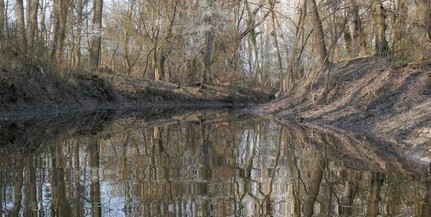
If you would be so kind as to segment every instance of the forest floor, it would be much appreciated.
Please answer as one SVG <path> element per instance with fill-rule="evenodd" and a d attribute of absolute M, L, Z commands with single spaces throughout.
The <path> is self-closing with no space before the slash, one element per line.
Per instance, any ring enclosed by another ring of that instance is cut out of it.
<path fill-rule="evenodd" d="M 301 125 L 313 128 L 329 129 L 333 132 L 343 133 L 350 132 L 367 137 L 377 142 L 387 142 L 388 146 L 374 145 L 368 148 L 379 151 L 382 156 L 391 156 L 395 154 L 425 164 L 431 163 L 431 62 L 423 62 L 404 64 L 395 64 L 389 59 L 373 57 L 365 57 L 338 63 L 332 65 L 328 76 L 328 72 L 320 73 L 311 85 L 301 91 L 298 91 L 283 98 L 275 100 L 252 109 L 253 113 L 272 118 L 285 125 Z M 357 147 L 350 147 L 346 149 L 357 149 Z M 391 164 L 386 161 L 385 165 Z"/>
<path fill-rule="evenodd" d="M 233 84 L 217 85 L 206 85 L 202 87 L 198 84 L 177 84 L 160 81 L 151 81 L 133 77 L 121 75 L 105 69 L 94 72 L 75 72 L 61 76 L 57 74 L 43 72 L 35 67 L 27 72 L 8 70 L 3 68 L 0 72 L 0 117 L 17 118 L 33 115 L 43 116 L 70 111 L 90 111 L 100 109 L 129 109 L 159 107 L 188 107 L 199 108 L 232 106 L 233 107 L 241 107 L 270 101 L 274 96 L 272 92 L 259 89 L 255 89 Z"/>

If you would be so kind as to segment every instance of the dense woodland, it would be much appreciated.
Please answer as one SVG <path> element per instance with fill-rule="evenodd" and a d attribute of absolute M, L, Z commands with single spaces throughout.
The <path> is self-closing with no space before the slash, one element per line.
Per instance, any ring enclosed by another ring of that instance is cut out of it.
<path fill-rule="evenodd" d="M 407 62 L 423 60 L 430 57 L 431 22 L 430 1 L 426 0 L 319 0 L 242 0 L 238 1 L 214 0 L 78 0 L 0 0 L 0 10 L 1 64 L 4 69 L 24 71 L 30 66 L 41 71 L 50 70 L 64 75 L 69 71 L 109 68 L 118 73 L 153 80 L 163 80 L 178 83 L 200 82 L 209 83 L 229 83 L 240 82 L 251 85 L 271 87 L 284 91 L 289 91 L 311 78 L 318 72 L 330 68 L 331 63 L 356 57 L 373 55 L 393 57 L 394 62 Z"/>

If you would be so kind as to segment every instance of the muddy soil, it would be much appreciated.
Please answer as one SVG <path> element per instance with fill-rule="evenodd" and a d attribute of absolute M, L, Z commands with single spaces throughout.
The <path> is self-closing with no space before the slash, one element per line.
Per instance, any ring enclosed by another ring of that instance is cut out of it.
<path fill-rule="evenodd" d="M 318 75 L 313 84 L 302 90 L 291 94 L 285 97 L 257 107 L 251 111 L 257 114 L 273 118 L 284 124 L 312 125 L 331 129 L 337 131 L 347 131 L 366 136 L 377 143 L 373 148 L 390 156 L 394 152 L 409 159 L 425 164 L 431 162 L 431 62 L 423 62 L 404 64 L 397 64 L 388 59 L 373 57 L 367 57 L 334 64 L 329 71 L 323 72 Z M 391 144 L 390 150 L 385 146 L 377 145 L 382 142 Z"/>

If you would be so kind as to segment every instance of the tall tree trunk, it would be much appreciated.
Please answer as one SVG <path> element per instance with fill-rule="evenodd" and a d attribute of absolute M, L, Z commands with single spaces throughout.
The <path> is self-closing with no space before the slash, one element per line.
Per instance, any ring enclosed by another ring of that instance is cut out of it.
<path fill-rule="evenodd" d="M 300 57 L 301 53 L 298 54 L 299 44 L 301 36 L 302 37 L 304 37 L 304 29 L 305 21 L 307 14 L 307 1 L 309 0 L 304 0 L 301 7 L 299 9 L 300 14 L 299 17 L 298 23 L 296 27 L 295 39 L 293 45 L 293 46 L 290 52 L 290 56 L 288 62 L 287 74 L 283 81 L 284 85 L 282 86 L 284 87 L 283 92 L 285 92 L 293 89 L 293 85 L 294 73 L 295 60 L 296 60 L 299 54 Z M 304 49 L 299 49 L 302 50 Z"/>
<path fill-rule="evenodd" d="M 16 5 L 15 9 L 17 26 L 17 34 L 18 40 L 16 44 L 17 46 L 24 50 L 25 50 L 26 41 L 25 32 L 25 17 L 24 13 L 23 0 L 16 0 Z"/>
<path fill-rule="evenodd" d="M 101 44 L 102 18 L 103 0 L 94 0 L 93 4 L 93 19 L 92 28 L 93 32 L 91 41 L 90 54 L 90 65 L 91 69 L 96 69 L 99 67 L 100 63 L 99 63 L 101 56 Z"/>
<path fill-rule="evenodd" d="M 256 82 L 261 83 L 262 83 L 263 77 L 261 73 L 260 72 L 259 57 L 259 53 L 257 43 L 257 33 L 255 29 L 256 23 L 256 15 L 257 11 L 251 11 L 250 7 L 250 3 L 247 1 L 245 1 L 245 5 L 247 12 L 247 16 L 248 16 L 246 20 L 247 25 L 247 29 L 250 29 L 249 36 L 249 43 L 251 51 L 251 60 L 249 60 L 251 64 L 250 64 L 252 73 L 254 73 Z"/>
<path fill-rule="evenodd" d="M 48 35 L 50 34 L 47 30 L 45 19 L 46 19 L 46 14 L 47 8 L 45 4 L 46 4 L 44 0 L 41 0 L 40 5 L 39 21 L 39 25 L 40 31 L 37 33 L 39 34 L 38 36 L 39 40 L 43 43 L 43 45 L 47 47 L 49 46 L 47 42 L 48 42 Z"/>
<path fill-rule="evenodd" d="M 4 34 L 6 18 L 5 13 L 5 4 L 4 0 L 0 0 L 0 37 L 4 37 L 5 36 Z M 4 40 L 0 40 L 0 46 L 3 41 Z"/>
<path fill-rule="evenodd" d="M 322 68 L 326 68 L 329 65 L 328 54 L 325 41 L 323 29 L 321 20 L 318 12 L 318 8 L 315 0 L 309 0 L 311 17 L 314 29 L 314 31 L 316 47 L 319 63 L 322 67 Z"/>
<path fill-rule="evenodd" d="M 375 38 L 375 45 L 376 55 L 381 56 L 387 56 L 389 52 L 388 41 L 387 43 L 386 36 L 386 29 L 385 16 L 385 12 L 382 4 L 380 0 L 376 1 L 374 1 L 372 5 L 373 13 L 374 26 Z"/>
<path fill-rule="evenodd" d="M 58 63 L 62 61 L 63 57 L 64 48 L 64 44 L 66 36 L 66 28 L 68 13 L 70 6 L 70 0 L 54 0 L 54 18 L 53 16 L 54 24 L 54 34 L 53 49 L 51 54 L 51 58 L 53 61 Z"/>
<path fill-rule="evenodd" d="M 28 6 L 27 13 L 27 46 L 30 52 L 34 52 L 33 50 L 34 46 L 33 46 L 35 39 L 37 35 L 36 33 L 38 28 L 37 23 L 37 17 L 39 5 L 39 0 L 27 0 L 27 8 Z"/>
<path fill-rule="evenodd" d="M 212 70 L 211 68 L 213 60 L 214 50 L 214 35 L 215 33 L 212 14 L 214 9 L 213 6 L 215 2 L 215 0 L 206 0 L 207 5 L 208 9 L 210 12 L 210 14 L 205 16 L 204 20 L 205 24 L 210 27 L 209 28 L 205 33 L 205 43 L 204 64 L 204 68 L 202 78 L 202 84 L 201 82 L 202 88 L 205 83 L 211 82 L 213 78 Z"/>
<path fill-rule="evenodd" d="M 408 0 L 399 0 L 398 2 L 397 11 L 397 15 L 398 15 L 395 22 L 394 33 L 394 43 L 399 43 L 399 39 L 400 41 L 406 34 L 406 30 L 407 24 L 406 24 L 408 17 Z"/>
<path fill-rule="evenodd" d="M 348 36 L 350 39 L 350 50 L 349 52 L 353 58 L 360 54 L 362 37 L 362 24 L 359 14 L 359 9 L 356 0 L 348 0 L 349 7 L 347 17 L 348 15 L 348 28 L 349 32 Z"/>
<path fill-rule="evenodd" d="M 393 47 L 393 53 L 397 55 L 397 57 L 405 58 L 408 54 L 402 51 L 406 48 L 404 48 L 404 44 L 406 37 L 407 32 L 408 10 L 408 0 L 398 0 L 398 2 L 396 12 L 396 16 L 394 16 L 394 31 L 392 47 Z"/>
<path fill-rule="evenodd" d="M 420 21 L 420 27 L 424 28 L 425 31 L 428 36 L 428 37 L 431 41 L 431 11 L 430 13 L 431 7 L 431 1 L 429 0 L 415 0 L 416 7 L 418 11 L 417 10 L 418 17 Z"/>
<path fill-rule="evenodd" d="M 75 42 L 73 48 L 72 60 L 72 64 L 76 66 L 81 66 L 81 61 L 82 55 L 81 51 L 82 31 L 83 20 L 84 4 L 83 0 L 77 0 L 76 5 L 76 27 L 77 25 L 76 31 Z"/>
<path fill-rule="evenodd" d="M 270 0 L 270 4 L 272 23 L 273 30 L 272 34 L 274 38 L 274 42 L 277 53 L 278 66 L 279 74 L 279 85 L 278 90 L 284 92 L 284 91 L 286 88 L 284 86 L 284 82 L 283 82 L 285 78 L 284 79 L 285 74 L 283 70 L 283 64 L 281 55 L 280 50 L 281 50 L 279 46 L 277 30 L 277 16 L 275 10 L 276 1 L 274 0 Z M 291 80 L 289 79 L 288 85 L 291 86 Z"/>

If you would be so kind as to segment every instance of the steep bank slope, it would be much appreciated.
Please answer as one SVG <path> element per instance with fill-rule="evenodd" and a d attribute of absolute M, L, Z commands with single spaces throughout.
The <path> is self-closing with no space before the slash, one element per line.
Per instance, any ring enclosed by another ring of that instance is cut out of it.
<path fill-rule="evenodd" d="M 431 161 L 431 159 L 425 159 L 427 154 L 431 157 L 431 153 L 428 149 L 431 144 L 431 62 L 413 63 L 401 65 L 394 65 L 390 60 L 373 57 L 366 57 L 352 60 L 334 65 L 330 73 L 328 83 L 326 78 L 327 74 L 322 74 L 318 76 L 313 85 L 301 93 L 295 93 L 277 101 L 266 104 L 255 109 L 256 114 L 270 115 L 282 122 L 289 122 L 313 124 L 339 128 L 367 135 L 377 139 L 396 143 L 402 152 L 411 154 L 416 157 Z"/>
<path fill-rule="evenodd" d="M 167 82 L 143 80 L 135 77 L 129 77 L 114 73 L 108 70 L 101 70 L 97 72 L 83 72 L 60 76 L 35 69 L 27 71 L 10 71 L 3 69 L 0 73 L 0 113 L 7 113 L 46 113 L 65 110 L 91 110 L 99 108 L 123 108 L 169 106 L 201 107 L 230 105 L 237 106 L 266 102 L 273 99 L 273 94 L 262 90 L 247 88 L 236 85 L 206 85 L 202 88 L 198 85 L 180 85 Z"/>

